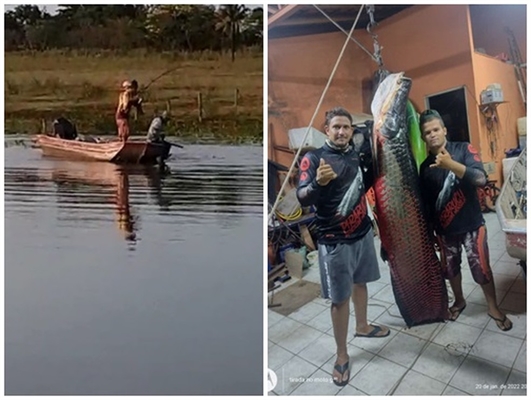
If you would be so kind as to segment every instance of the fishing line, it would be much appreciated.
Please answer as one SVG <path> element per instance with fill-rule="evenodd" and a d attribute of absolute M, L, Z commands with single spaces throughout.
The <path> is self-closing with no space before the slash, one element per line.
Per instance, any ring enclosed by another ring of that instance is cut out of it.
<path fill-rule="evenodd" d="M 341 61 L 347 46 L 356 26 L 362 11 L 365 5 L 361 5 L 356 18 L 341 51 L 323 92 L 309 124 L 308 125 L 306 132 L 301 142 L 304 143 L 313 125 L 315 119 L 320 108 L 334 76 Z M 294 157 L 294 159 L 281 187 L 271 211 L 268 217 L 268 221 L 273 221 L 273 218 L 280 199 L 280 195 L 284 192 L 285 188 L 299 157 L 302 150 L 302 145 L 297 151 Z"/>

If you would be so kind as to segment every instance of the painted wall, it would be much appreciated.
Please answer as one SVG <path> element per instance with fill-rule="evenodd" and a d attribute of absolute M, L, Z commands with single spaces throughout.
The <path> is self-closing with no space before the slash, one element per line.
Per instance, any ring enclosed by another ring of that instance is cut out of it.
<path fill-rule="evenodd" d="M 526 61 L 526 5 L 476 5 L 470 6 L 470 11 L 474 41 L 475 47 L 485 49 L 487 54 L 493 56 L 503 53 L 510 55 L 510 49 L 508 41 L 508 36 L 504 29 L 507 25 L 513 31 L 523 60 Z"/>
<path fill-rule="evenodd" d="M 486 55 L 475 52 L 473 59 L 474 76 L 478 102 L 480 102 L 480 92 L 490 84 L 497 83 L 501 85 L 505 103 L 496 106 L 497 122 L 493 127 L 493 133 L 489 133 L 484 115 L 480 112 L 474 115 L 478 120 L 480 136 L 480 147 L 482 151 L 482 158 L 495 161 L 496 167 L 496 172 L 489 177 L 502 183 L 502 160 L 505 156 L 505 151 L 518 146 L 518 138 L 517 119 L 525 115 L 525 110 L 516 79 L 513 66 Z M 491 156 L 491 141 L 494 145 L 495 157 Z"/>
<path fill-rule="evenodd" d="M 288 129 L 307 127 L 311 120 L 347 37 L 344 33 L 333 33 L 309 36 L 270 40 L 268 46 L 269 141 L 277 146 L 288 147 Z M 374 69 L 370 57 L 351 41 L 347 47 L 314 122 L 313 127 L 324 133 L 324 112 L 338 105 L 345 107 L 352 113 L 359 112 L 363 102 L 368 96 L 363 94 L 363 78 L 370 75 Z M 270 148 L 269 158 L 289 167 L 294 157 L 290 154 L 277 150 L 273 156 Z"/>
<path fill-rule="evenodd" d="M 502 84 L 505 97 L 515 107 L 503 111 L 504 104 L 498 108 L 504 129 L 496 155 L 496 165 L 501 165 L 504 149 L 516 146 L 516 119 L 524 115 L 517 108 L 513 90 L 516 83 L 514 71 L 510 65 L 474 52 L 473 32 L 469 5 L 438 5 L 434 6 L 415 6 L 381 22 L 375 31 L 382 49 L 382 56 L 386 68 L 392 71 L 404 71 L 413 81 L 410 98 L 419 111 L 424 110 L 426 96 L 465 86 L 467 95 L 467 107 L 471 142 L 480 152 L 484 162 L 491 161 L 489 143 L 483 117 L 478 106 L 481 91 L 489 84 L 496 82 Z M 306 126 L 310 120 L 346 37 L 342 32 L 272 40 L 269 43 L 269 87 L 272 107 L 269 116 L 271 137 L 276 145 L 287 146 L 287 129 Z M 322 130 L 325 110 L 337 104 L 343 105 L 353 113 L 367 112 L 367 97 L 371 93 L 364 85 L 372 76 L 376 68 L 374 61 L 355 44 L 351 42 L 340 65 L 336 76 L 313 126 Z M 356 32 L 355 37 L 372 52 L 372 39 L 364 29 Z M 289 166 L 294 158 L 291 154 L 275 151 L 275 160 Z M 496 23 L 488 20 L 494 28 L 503 30 L 508 17 Z M 489 177 L 500 182 L 501 168 L 496 168 L 496 172 Z M 521 29 L 513 25 L 514 33 L 521 35 Z M 479 20 L 487 21 L 487 15 Z M 270 148 L 269 158 L 273 156 Z"/>

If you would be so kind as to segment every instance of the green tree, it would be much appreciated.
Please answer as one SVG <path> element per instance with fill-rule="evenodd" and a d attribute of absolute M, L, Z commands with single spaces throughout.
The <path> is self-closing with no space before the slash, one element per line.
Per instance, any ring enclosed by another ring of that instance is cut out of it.
<path fill-rule="evenodd" d="M 205 5 L 158 5 L 149 7 L 146 18 L 146 29 L 153 43 L 159 47 L 175 49 L 184 49 L 190 51 L 203 50 L 210 47 L 212 43 L 212 36 L 214 16 L 214 7 Z"/>
<path fill-rule="evenodd" d="M 238 45 L 238 41 L 242 24 L 246 17 L 248 9 L 243 5 L 223 5 L 217 10 L 218 21 L 215 27 L 224 35 L 230 38 L 231 56 L 233 63 L 235 59 L 235 55 Z"/>
<path fill-rule="evenodd" d="M 249 11 L 242 23 L 241 33 L 242 39 L 242 44 L 246 46 L 263 45 L 263 9 L 259 7 Z"/>
<path fill-rule="evenodd" d="M 241 46 L 254 46 L 262 43 L 263 21 L 263 10 L 258 8 L 251 11 L 242 5 L 226 5 L 222 6 L 204 5 L 59 5 L 57 13 L 52 16 L 35 5 L 19 5 L 13 10 L 5 13 L 5 34 L 4 41 L 6 51 L 25 49 L 45 50 L 51 48 L 70 48 L 115 49 L 126 50 L 151 46 L 157 50 L 183 50 L 191 52 L 206 50 L 222 50 L 230 48 L 233 62 L 237 49 Z"/>

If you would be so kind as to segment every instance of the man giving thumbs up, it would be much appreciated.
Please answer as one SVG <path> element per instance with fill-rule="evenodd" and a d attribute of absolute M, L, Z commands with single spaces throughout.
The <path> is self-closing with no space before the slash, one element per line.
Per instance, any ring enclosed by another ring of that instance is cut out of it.
<path fill-rule="evenodd" d="M 297 196 L 302 206 L 315 205 L 316 209 L 319 261 L 322 293 L 323 297 L 331 299 L 332 304 L 331 313 L 337 356 L 332 374 L 334 383 L 339 386 L 346 386 L 350 377 L 349 356 L 347 352 L 347 342 L 349 315 L 349 298 L 352 297 L 356 316 L 356 336 L 375 338 L 388 336 L 390 332 L 387 327 L 369 324 L 367 320 L 367 283 L 378 280 L 380 276 L 374 244 L 374 235 L 367 207 L 360 155 L 352 144 L 353 129 L 351 114 L 338 106 L 325 114 L 325 131 L 328 137 L 324 146 L 306 154 L 300 163 L 300 174 Z"/>

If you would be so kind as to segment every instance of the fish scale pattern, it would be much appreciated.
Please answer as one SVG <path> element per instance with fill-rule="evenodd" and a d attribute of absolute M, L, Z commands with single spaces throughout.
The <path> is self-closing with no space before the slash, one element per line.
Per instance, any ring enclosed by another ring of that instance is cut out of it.
<path fill-rule="evenodd" d="M 409 88 L 404 80 L 401 89 L 394 93 L 394 98 L 390 100 L 389 109 L 380 128 L 376 127 L 375 132 L 378 172 L 374 186 L 375 194 L 376 212 L 382 246 L 387 256 L 395 300 L 402 316 L 408 327 L 429 323 L 444 321 L 448 315 L 448 297 L 440 263 L 429 234 L 420 191 L 419 178 L 408 142 L 405 110 Z M 393 118 L 392 123 L 385 123 L 385 119 Z"/>

